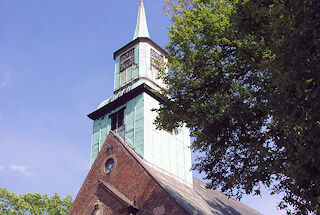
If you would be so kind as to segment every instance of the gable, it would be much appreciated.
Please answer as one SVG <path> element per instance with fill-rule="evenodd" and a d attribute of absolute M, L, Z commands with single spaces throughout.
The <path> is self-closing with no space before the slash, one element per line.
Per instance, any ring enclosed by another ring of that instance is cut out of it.
<path fill-rule="evenodd" d="M 83 214 L 96 214 L 94 215 L 103 214 L 130 214 L 130 213 L 134 214 L 140 210 L 133 206 L 133 202 L 131 202 L 124 196 L 120 193 L 111 185 L 105 182 L 99 181 L 97 185 L 93 195 L 89 195 L 86 201 L 83 205 L 82 208 Z"/>
<path fill-rule="evenodd" d="M 68 214 L 94 214 L 95 205 L 100 204 L 104 215 L 123 214 L 128 214 L 128 210 L 133 210 L 133 214 L 139 210 L 138 215 L 158 215 L 174 215 L 195 214 L 199 215 L 214 214 L 221 214 L 232 215 L 230 214 L 256 215 L 260 214 L 252 209 L 216 190 L 206 189 L 204 183 L 195 179 L 194 187 L 165 171 L 152 165 L 144 160 L 136 153 L 130 147 L 119 135 L 111 131 L 109 134 L 85 180 Z M 113 167 L 105 171 L 105 165 L 111 158 L 113 161 Z"/>
<path fill-rule="evenodd" d="M 167 214 L 187 214 L 180 206 L 160 185 L 150 174 L 146 168 L 141 164 L 142 160 L 117 134 L 110 132 L 80 190 L 68 214 L 92 214 L 94 209 L 94 204 L 99 201 L 103 210 L 103 214 L 120 214 L 121 207 L 128 206 L 127 209 L 139 209 L 139 214 L 154 214 L 158 215 Z M 108 173 L 105 170 L 105 164 L 109 159 L 113 159 L 114 163 L 112 170 Z M 114 201 L 114 207 L 109 206 Z"/>

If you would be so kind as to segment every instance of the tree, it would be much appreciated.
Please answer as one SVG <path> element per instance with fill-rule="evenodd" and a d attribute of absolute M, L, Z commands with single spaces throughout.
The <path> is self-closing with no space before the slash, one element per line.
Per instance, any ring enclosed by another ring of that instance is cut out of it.
<path fill-rule="evenodd" d="M 167 8 L 173 23 L 169 30 L 168 61 L 165 68 L 161 70 L 159 76 L 168 86 L 160 92 L 165 100 L 157 111 L 159 115 L 155 122 L 158 128 L 173 130 L 185 125 L 190 129 L 191 135 L 195 140 L 192 145 L 192 149 L 203 154 L 192 168 L 207 174 L 206 179 L 210 181 L 208 185 L 241 199 L 243 193 L 259 195 L 261 186 L 270 188 L 271 194 L 284 192 L 283 200 L 279 205 L 280 209 L 287 209 L 288 215 L 290 211 L 287 206 L 292 205 L 296 213 L 303 214 L 311 213 L 320 214 L 320 54 L 320 1 L 316 0 L 232 0 L 228 1 L 198 0 L 167 0 Z"/>
<path fill-rule="evenodd" d="M 7 189 L 0 188 L 0 214 L 12 214 L 23 215 L 27 214 L 40 215 L 45 214 L 56 215 L 60 215 L 67 214 L 72 204 L 72 196 L 68 195 L 65 198 L 61 199 L 57 193 L 51 197 L 49 197 L 45 194 L 44 196 L 39 193 L 33 193 L 35 194 L 28 193 L 19 195 L 14 193 L 9 193 Z"/>

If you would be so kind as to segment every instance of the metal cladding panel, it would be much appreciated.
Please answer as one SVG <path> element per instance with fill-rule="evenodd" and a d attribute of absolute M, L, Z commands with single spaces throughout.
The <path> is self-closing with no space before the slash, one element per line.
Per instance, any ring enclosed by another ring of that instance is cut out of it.
<path fill-rule="evenodd" d="M 177 161 L 180 165 L 184 165 L 184 152 L 183 143 L 179 141 L 176 141 L 177 148 L 176 151 L 177 149 L 176 155 L 177 153 Z"/>
<path fill-rule="evenodd" d="M 139 76 L 146 76 L 147 74 L 147 53 L 148 47 L 147 43 L 139 43 L 139 65 L 138 63 L 139 67 Z"/>
<path fill-rule="evenodd" d="M 139 74 L 139 69 L 140 68 L 136 67 L 133 72 L 133 78 L 137 77 Z"/>
<path fill-rule="evenodd" d="M 135 108 L 136 98 L 135 98 L 131 100 L 127 102 L 128 103 L 124 106 L 126 107 L 124 112 L 125 122 L 125 140 L 132 148 L 134 145 L 134 126 L 135 112 Z"/>
<path fill-rule="evenodd" d="M 152 147 L 149 147 L 145 146 L 144 149 L 144 159 L 150 162 L 151 163 L 153 163 L 153 154 Z M 143 140 L 146 142 L 148 142 L 148 140 L 146 139 Z M 147 133 L 147 130 L 146 131 Z"/>
<path fill-rule="evenodd" d="M 161 145 L 162 149 L 162 153 L 163 159 L 168 159 L 169 161 L 170 157 L 170 136 L 172 135 L 168 134 L 170 133 L 164 132 L 162 144 Z"/>
<path fill-rule="evenodd" d="M 175 163 L 177 163 L 177 148 L 176 141 L 174 137 L 173 137 L 171 138 L 170 139 L 170 143 L 169 147 L 171 148 L 169 148 L 170 154 L 170 160 Z"/>
<path fill-rule="evenodd" d="M 161 139 L 161 133 L 160 135 L 157 131 L 153 131 L 152 136 L 153 152 L 154 161 L 155 160 L 160 160 L 160 162 L 162 157 L 161 142 L 162 142 Z M 157 167 L 158 165 L 161 169 L 161 161 L 160 164 L 157 164 Z"/>
<path fill-rule="evenodd" d="M 91 157 L 91 165 L 90 165 L 91 167 L 94 162 L 98 154 L 99 150 L 99 148 L 98 143 L 94 143 L 96 144 L 92 144 Z"/>
<path fill-rule="evenodd" d="M 144 136 L 145 142 L 148 143 L 148 144 L 146 144 L 146 147 L 152 148 L 152 144 L 149 144 L 150 143 L 152 143 L 152 139 L 153 127 L 152 123 L 151 123 L 148 121 L 144 120 L 144 126 L 145 124 L 144 131 L 145 131 Z"/>
<path fill-rule="evenodd" d="M 131 112 L 127 113 L 126 118 L 126 129 L 127 129 L 129 130 L 134 128 L 134 118 L 135 120 L 134 115 L 134 111 L 129 111 Z"/>
<path fill-rule="evenodd" d="M 93 133 L 98 132 L 100 128 L 99 120 L 95 120 L 93 124 Z"/>
<path fill-rule="evenodd" d="M 144 115 L 144 110 L 143 106 L 139 107 L 136 107 L 135 118 L 135 123 L 139 123 L 139 128 L 142 128 L 143 129 L 143 121 L 142 123 Z M 140 125 L 141 123 L 142 125 Z"/>
<path fill-rule="evenodd" d="M 170 172 L 170 160 L 169 159 L 163 158 L 162 161 L 162 169 L 168 172 Z"/>
<path fill-rule="evenodd" d="M 126 130 L 125 140 L 132 148 L 134 144 L 134 129 L 127 130 L 127 127 Z"/>
<path fill-rule="evenodd" d="M 191 169 L 189 169 L 186 173 L 186 181 L 191 184 L 193 184 L 193 178 Z"/>
<path fill-rule="evenodd" d="M 144 129 L 143 124 L 144 126 L 143 119 L 140 119 L 136 121 L 135 124 L 135 128 L 134 130 L 136 138 L 139 138 L 137 135 L 141 133 L 142 135 L 143 136 L 143 131 Z M 143 137 L 139 137 L 142 138 L 143 138 Z"/>
<path fill-rule="evenodd" d="M 140 118 L 136 120 L 135 123 L 135 132 L 143 132 L 144 130 L 144 122 L 143 118 Z M 138 114 L 137 115 L 138 117 Z"/>
<path fill-rule="evenodd" d="M 185 128 L 180 128 L 180 132 L 177 136 L 173 133 L 162 130 L 157 130 L 153 123 L 156 117 L 156 113 L 150 109 L 159 107 L 159 102 L 155 99 L 147 94 L 144 94 L 144 118 L 145 126 L 144 131 L 145 131 L 144 135 L 145 139 L 144 144 L 145 153 L 148 153 L 148 155 L 145 154 L 144 157 L 147 161 L 154 165 L 155 165 L 187 182 L 192 183 L 192 174 L 190 174 L 191 164 L 191 152 L 189 148 L 190 145 L 189 130 Z"/>
<path fill-rule="evenodd" d="M 178 166 L 176 162 L 170 161 L 170 173 L 176 176 L 178 176 Z"/>
<path fill-rule="evenodd" d="M 140 155 L 142 157 L 143 157 L 144 151 L 144 146 L 145 145 L 141 144 L 139 145 L 138 145 L 133 148 L 135 150 L 133 151 L 137 151 L 135 152 Z"/>
<path fill-rule="evenodd" d="M 143 145 L 144 141 L 143 134 L 143 130 L 139 131 L 136 131 L 135 134 L 135 140 L 133 149 L 141 156 L 143 157 Z"/>
<path fill-rule="evenodd" d="M 185 165 L 178 165 L 178 177 L 186 181 L 186 178 Z"/>
<path fill-rule="evenodd" d="M 139 52 L 140 48 L 137 44 L 135 47 L 135 64 L 139 66 L 135 66 L 133 72 L 133 78 L 137 77 L 138 75 L 139 77 L 139 71 L 140 67 L 139 63 L 140 59 Z"/>
<path fill-rule="evenodd" d="M 121 85 L 125 83 L 125 81 L 121 82 L 121 80 L 126 80 L 126 74 L 127 73 L 124 72 L 120 73 L 119 77 L 120 75 L 120 85 Z"/>
<path fill-rule="evenodd" d="M 138 95 L 138 96 L 131 100 L 127 103 L 127 107 L 125 111 L 126 117 L 126 140 L 129 145 L 141 156 L 143 157 L 143 148 L 144 143 L 143 130 L 144 129 L 143 114 L 144 99 L 142 94 Z"/>
<path fill-rule="evenodd" d="M 126 131 L 126 135 L 133 132 L 134 130 L 134 122 L 133 121 L 130 123 L 128 123 L 128 120 L 126 124 L 125 123 Z"/>
<path fill-rule="evenodd" d="M 118 88 L 120 84 L 120 77 L 119 73 L 120 67 L 120 56 L 116 58 L 115 70 L 114 81 L 114 89 Z"/>
<path fill-rule="evenodd" d="M 153 148 L 151 142 L 152 144 L 152 139 L 153 127 L 152 123 L 149 122 L 144 119 L 144 159 L 151 163 L 153 163 Z"/>
<path fill-rule="evenodd" d="M 144 95 L 143 97 L 144 94 L 144 93 L 136 97 L 137 101 L 136 100 L 135 106 L 136 108 L 141 107 L 145 106 L 144 105 Z"/>
<path fill-rule="evenodd" d="M 158 101 L 154 99 L 149 96 L 146 95 L 146 98 L 144 102 L 145 104 L 145 115 L 144 117 L 146 122 L 149 122 L 152 126 L 152 128 L 156 128 L 155 127 L 153 124 L 154 121 L 157 115 L 157 113 L 153 111 L 151 111 L 151 109 L 160 107 L 159 106 L 159 102 Z"/>
<path fill-rule="evenodd" d="M 101 148 L 107 137 L 108 132 L 106 131 L 108 130 L 107 127 L 108 126 L 105 126 L 101 128 L 100 139 L 99 150 L 99 152 Z"/>
<path fill-rule="evenodd" d="M 99 143 L 99 131 L 98 131 L 94 133 L 93 136 L 93 144 L 91 145 L 98 145 Z"/>
<path fill-rule="evenodd" d="M 191 152 L 190 148 L 186 148 L 184 147 L 185 162 L 185 165 L 191 167 L 192 166 L 191 157 Z M 190 159 L 189 156 L 188 155 L 190 155 Z"/>

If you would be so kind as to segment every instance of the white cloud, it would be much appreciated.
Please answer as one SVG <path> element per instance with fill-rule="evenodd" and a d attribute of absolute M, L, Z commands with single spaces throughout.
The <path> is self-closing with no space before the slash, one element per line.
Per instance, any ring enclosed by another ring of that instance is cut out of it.
<path fill-rule="evenodd" d="M 28 171 L 26 170 L 30 168 L 29 167 L 20 165 L 16 165 L 10 164 L 10 167 L 12 170 L 21 172 L 21 173 L 26 175 L 30 175 L 32 174 Z"/>
<path fill-rule="evenodd" d="M 11 76 L 9 71 L 5 71 L 7 72 L 2 72 L 4 73 L 0 75 L 0 88 L 2 88 L 6 86 L 11 79 Z"/>

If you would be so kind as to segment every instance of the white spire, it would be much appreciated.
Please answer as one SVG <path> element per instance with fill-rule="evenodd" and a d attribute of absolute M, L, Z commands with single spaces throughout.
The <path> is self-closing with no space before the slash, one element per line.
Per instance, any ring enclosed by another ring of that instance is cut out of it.
<path fill-rule="evenodd" d="M 138 15 L 136 27 L 134 36 L 133 40 L 137 39 L 139 37 L 145 37 L 150 38 L 148 30 L 146 18 L 145 11 L 144 7 L 143 0 L 141 0 L 140 3 Z"/>

